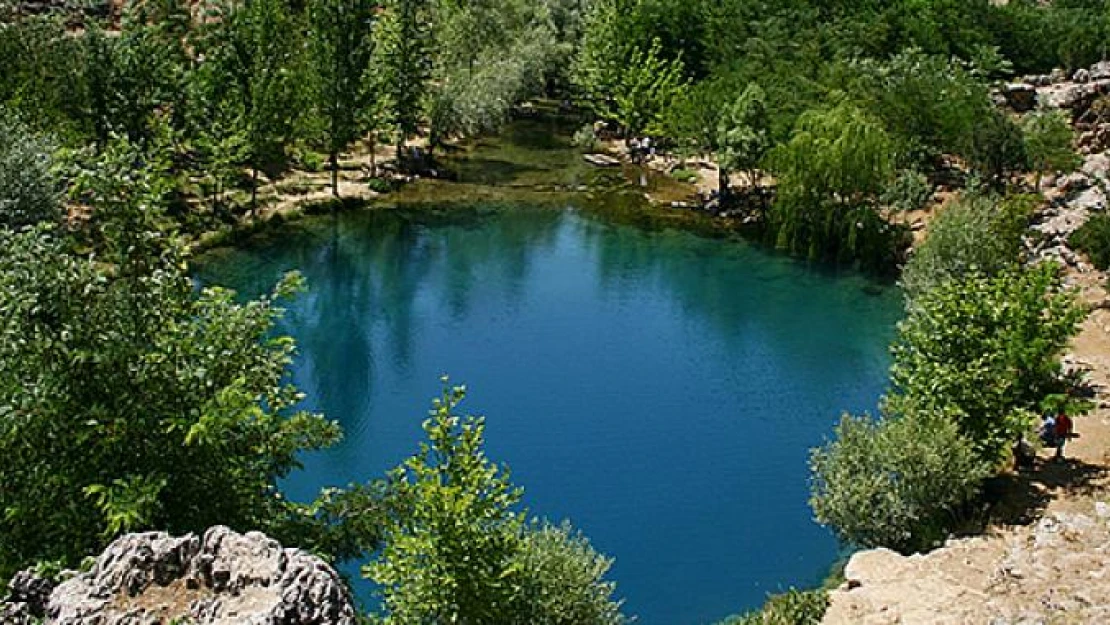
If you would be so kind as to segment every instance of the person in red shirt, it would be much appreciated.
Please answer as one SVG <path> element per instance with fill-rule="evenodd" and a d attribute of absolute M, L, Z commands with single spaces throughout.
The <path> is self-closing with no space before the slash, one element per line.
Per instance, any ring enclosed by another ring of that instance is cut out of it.
<path fill-rule="evenodd" d="M 1062 460 L 1063 456 L 1064 445 L 1073 432 L 1073 422 L 1065 412 L 1061 411 L 1056 417 L 1054 429 L 1055 441 L 1057 448 L 1055 457 Z"/>

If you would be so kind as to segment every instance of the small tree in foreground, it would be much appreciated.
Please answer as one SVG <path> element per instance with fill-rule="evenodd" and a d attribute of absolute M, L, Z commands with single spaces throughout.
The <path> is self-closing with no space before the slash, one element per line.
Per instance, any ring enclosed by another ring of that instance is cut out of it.
<path fill-rule="evenodd" d="M 466 394 L 462 386 L 443 391 L 423 427 L 430 441 L 421 445 L 420 451 L 390 474 L 397 511 L 386 525 L 384 545 L 377 559 L 362 570 L 379 586 L 387 623 L 418 625 L 428 623 L 614 625 L 626 622 L 612 598 L 613 584 L 602 580 L 611 562 L 594 551 L 585 539 L 567 527 L 525 523 L 525 515 L 515 510 L 522 492 L 510 483 L 507 471 L 489 461 L 484 452 L 484 419 L 458 416 L 455 411 Z"/>

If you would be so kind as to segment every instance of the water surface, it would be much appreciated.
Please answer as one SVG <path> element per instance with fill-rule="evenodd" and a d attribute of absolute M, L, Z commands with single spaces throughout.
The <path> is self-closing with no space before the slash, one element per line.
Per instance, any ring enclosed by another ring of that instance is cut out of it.
<path fill-rule="evenodd" d="M 290 496 L 307 500 L 320 488 L 378 477 L 415 451 L 422 435 L 420 424 L 445 372 L 470 388 L 469 411 L 487 415 L 488 454 L 508 464 L 531 512 L 556 520 L 569 519 L 616 561 L 612 574 L 628 608 L 645 625 L 703 624 L 760 604 L 768 592 L 818 583 L 838 555 L 834 537 L 813 522 L 807 504 L 807 449 L 822 442 L 842 410 L 872 411 L 886 381 L 888 343 L 901 310 L 899 293 L 854 274 L 836 275 L 740 243 L 667 230 L 650 232 L 604 220 L 572 199 L 563 208 L 481 205 L 471 208 L 378 210 L 307 220 L 240 250 L 214 253 L 201 268 L 201 279 L 257 296 L 287 270 L 301 270 L 310 290 L 292 303 L 281 330 L 295 337 L 301 350 L 293 368 L 293 380 L 308 396 L 307 406 L 342 422 L 347 438 L 334 449 L 305 457 L 306 468 L 285 483 Z"/>

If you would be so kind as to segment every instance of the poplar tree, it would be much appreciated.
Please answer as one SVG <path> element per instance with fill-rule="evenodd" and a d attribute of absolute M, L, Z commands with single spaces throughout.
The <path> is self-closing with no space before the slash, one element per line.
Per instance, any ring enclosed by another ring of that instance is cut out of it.
<path fill-rule="evenodd" d="M 280 156 L 291 135 L 298 103 L 293 66 L 296 47 L 297 33 L 282 0 L 251 0 L 243 4 L 225 8 L 222 21 L 217 24 L 208 51 L 219 68 L 212 76 L 221 81 L 220 90 L 235 100 L 242 115 L 238 118 L 245 141 L 244 152 L 251 171 L 251 204 L 253 213 L 257 206 L 258 173 L 265 164 Z"/>
<path fill-rule="evenodd" d="M 399 167 L 403 162 L 403 152 L 407 139 L 418 131 L 432 68 L 432 7 L 429 0 L 388 0 L 380 31 L 375 66 L 386 100 L 385 113 L 396 132 L 397 160 Z"/>
<path fill-rule="evenodd" d="M 372 32 L 374 21 L 374 4 L 358 0 L 312 0 L 308 6 L 310 33 L 309 60 L 312 84 L 310 93 L 314 110 L 324 126 L 321 135 L 328 151 L 333 196 L 338 197 L 338 154 L 359 137 L 362 131 L 361 113 L 373 95 L 363 79 L 370 62 L 373 48 Z"/>

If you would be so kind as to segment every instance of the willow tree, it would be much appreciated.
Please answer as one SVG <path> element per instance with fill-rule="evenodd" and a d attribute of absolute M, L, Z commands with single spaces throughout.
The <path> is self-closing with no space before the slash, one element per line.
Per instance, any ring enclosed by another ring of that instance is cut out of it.
<path fill-rule="evenodd" d="M 333 196 L 338 197 L 338 154 L 359 137 L 362 130 L 362 111 L 372 95 L 364 78 L 371 59 L 373 44 L 371 36 L 374 23 L 374 4 L 358 0 L 311 0 L 307 7 L 310 27 L 309 46 L 309 59 L 311 83 L 310 95 L 315 113 L 322 124 L 322 141 L 328 151 Z"/>
<path fill-rule="evenodd" d="M 790 140 L 773 151 L 769 158 L 778 180 L 778 195 L 770 213 L 770 222 L 780 247 L 807 253 L 811 257 L 846 255 L 857 256 L 877 252 L 875 245 L 883 247 L 890 227 L 878 212 L 878 196 L 894 175 L 895 167 L 894 143 L 879 121 L 847 101 L 830 108 L 808 111 L 800 117 Z"/>

